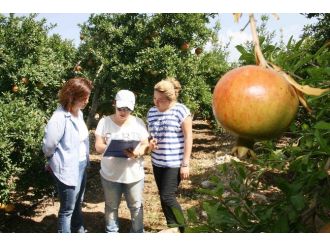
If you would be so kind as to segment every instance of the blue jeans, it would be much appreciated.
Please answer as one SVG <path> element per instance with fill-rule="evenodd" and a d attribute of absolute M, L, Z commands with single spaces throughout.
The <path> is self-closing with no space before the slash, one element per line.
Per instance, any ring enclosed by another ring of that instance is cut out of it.
<path fill-rule="evenodd" d="M 60 207 L 58 215 L 58 233 L 68 233 L 72 232 L 81 233 L 85 232 L 83 224 L 83 220 L 81 206 L 83 199 L 84 194 L 86 185 L 86 168 L 87 164 L 86 160 L 79 163 L 79 181 L 77 186 L 69 186 L 65 184 L 60 181 L 54 176 L 55 181 L 57 188 L 58 193 L 60 202 Z"/>
<path fill-rule="evenodd" d="M 131 227 L 130 232 L 135 233 L 140 233 L 144 232 L 143 217 L 143 199 L 144 179 L 133 183 L 127 184 L 114 182 L 106 180 L 101 176 L 101 180 L 104 192 L 105 198 L 105 220 L 106 224 L 105 229 L 106 232 L 118 232 L 119 228 L 118 219 L 118 210 L 121 200 L 122 193 L 124 194 L 126 201 L 128 209 L 129 208 L 131 216 Z"/>

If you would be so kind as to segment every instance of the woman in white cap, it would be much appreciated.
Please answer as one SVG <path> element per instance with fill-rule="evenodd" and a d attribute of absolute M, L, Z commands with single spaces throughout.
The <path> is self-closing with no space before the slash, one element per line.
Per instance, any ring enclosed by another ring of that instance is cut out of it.
<path fill-rule="evenodd" d="M 99 122 L 96 129 L 95 134 L 96 139 L 95 144 L 96 151 L 103 154 L 101 161 L 101 165 L 100 174 L 105 197 L 105 220 L 106 224 L 105 229 L 106 232 L 118 232 L 119 228 L 118 221 L 118 210 L 123 193 L 125 195 L 126 202 L 131 214 L 131 227 L 130 232 L 138 233 L 144 231 L 143 218 L 143 199 L 144 177 L 144 160 L 142 156 L 148 148 L 148 133 L 145 124 L 141 119 L 131 115 L 131 113 L 134 109 L 135 101 L 135 96 L 130 90 L 121 90 L 116 94 L 115 101 L 115 113 L 109 116 L 103 117 Z M 124 150 L 124 154 L 117 155 L 111 148 L 110 143 L 115 140 L 124 141 L 134 141 L 139 143 L 133 150 Z"/>

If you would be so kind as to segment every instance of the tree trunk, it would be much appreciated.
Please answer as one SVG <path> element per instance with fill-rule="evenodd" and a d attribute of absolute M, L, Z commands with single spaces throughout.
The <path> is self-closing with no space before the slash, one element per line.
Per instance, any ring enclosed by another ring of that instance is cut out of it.
<path fill-rule="evenodd" d="M 99 75 L 103 68 L 103 64 L 102 63 L 99 69 L 96 74 L 94 81 L 94 94 L 92 100 L 91 108 L 88 114 L 87 122 L 86 124 L 88 129 L 90 129 L 92 126 L 94 120 L 95 122 L 95 116 L 97 108 L 98 107 L 101 90 L 101 84 L 99 80 Z"/>
<path fill-rule="evenodd" d="M 92 101 L 91 108 L 88 114 L 87 122 L 86 124 L 88 129 L 90 129 L 92 127 L 93 123 L 94 120 L 95 122 L 95 116 L 96 112 L 99 102 L 98 100 L 100 95 L 101 90 L 100 89 L 100 85 L 98 84 L 96 85 L 95 86 L 94 93 Z"/>

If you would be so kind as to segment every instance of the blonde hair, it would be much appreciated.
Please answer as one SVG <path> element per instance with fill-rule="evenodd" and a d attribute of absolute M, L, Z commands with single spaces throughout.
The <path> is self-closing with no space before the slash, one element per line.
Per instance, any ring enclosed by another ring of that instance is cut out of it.
<path fill-rule="evenodd" d="M 164 79 L 159 82 L 154 86 L 154 90 L 165 94 L 166 97 L 171 101 L 176 101 L 178 97 L 179 93 L 181 89 L 181 85 L 179 81 L 172 77 L 167 77 L 169 78 Z"/>

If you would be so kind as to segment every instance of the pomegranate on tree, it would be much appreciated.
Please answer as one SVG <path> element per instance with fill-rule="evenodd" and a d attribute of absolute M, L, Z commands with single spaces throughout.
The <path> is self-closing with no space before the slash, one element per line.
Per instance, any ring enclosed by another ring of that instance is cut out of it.
<path fill-rule="evenodd" d="M 218 81 L 213 94 L 213 113 L 220 124 L 226 129 L 238 136 L 237 142 L 232 152 L 240 158 L 248 154 L 255 157 L 254 151 L 252 151 L 254 140 L 259 139 L 269 139 L 278 136 L 285 131 L 295 117 L 298 107 L 299 101 L 308 111 L 312 112 L 304 98 L 304 94 L 318 96 L 330 90 L 330 88 L 323 89 L 317 88 L 313 88 L 307 85 L 303 86 L 299 84 L 279 67 L 274 64 L 269 65 L 262 53 L 259 42 L 255 20 L 253 14 L 249 14 L 249 20 L 253 39 L 255 56 L 258 66 L 250 65 L 234 69 L 228 72 Z M 238 19 L 242 14 L 234 14 Z"/>
<path fill-rule="evenodd" d="M 82 67 L 80 65 L 76 65 L 74 68 L 74 71 L 77 72 L 81 72 L 82 71 Z"/>
<path fill-rule="evenodd" d="M 17 93 L 19 91 L 19 87 L 17 85 L 13 85 L 12 90 L 12 92 Z"/>
<path fill-rule="evenodd" d="M 187 51 L 188 50 L 190 46 L 188 42 L 184 42 L 181 46 L 180 49 L 183 51 Z"/>
<path fill-rule="evenodd" d="M 29 79 L 25 77 L 24 76 L 21 80 L 26 86 L 29 82 Z"/>
<path fill-rule="evenodd" d="M 220 124 L 226 129 L 238 137 L 237 147 L 233 150 L 241 157 L 246 155 L 256 139 L 268 139 L 278 136 L 286 130 L 295 117 L 298 108 L 299 100 L 295 90 L 282 75 L 271 69 L 253 65 L 249 65 L 234 69 L 228 72 L 218 81 L 213 93 L 213 113 Z"/>
<path fill-rule="evenodd" d="M 199 47 L 195 49 L 195 53 L 196 55 L 200 55 L 203 51 L 203 49 Z"/>

